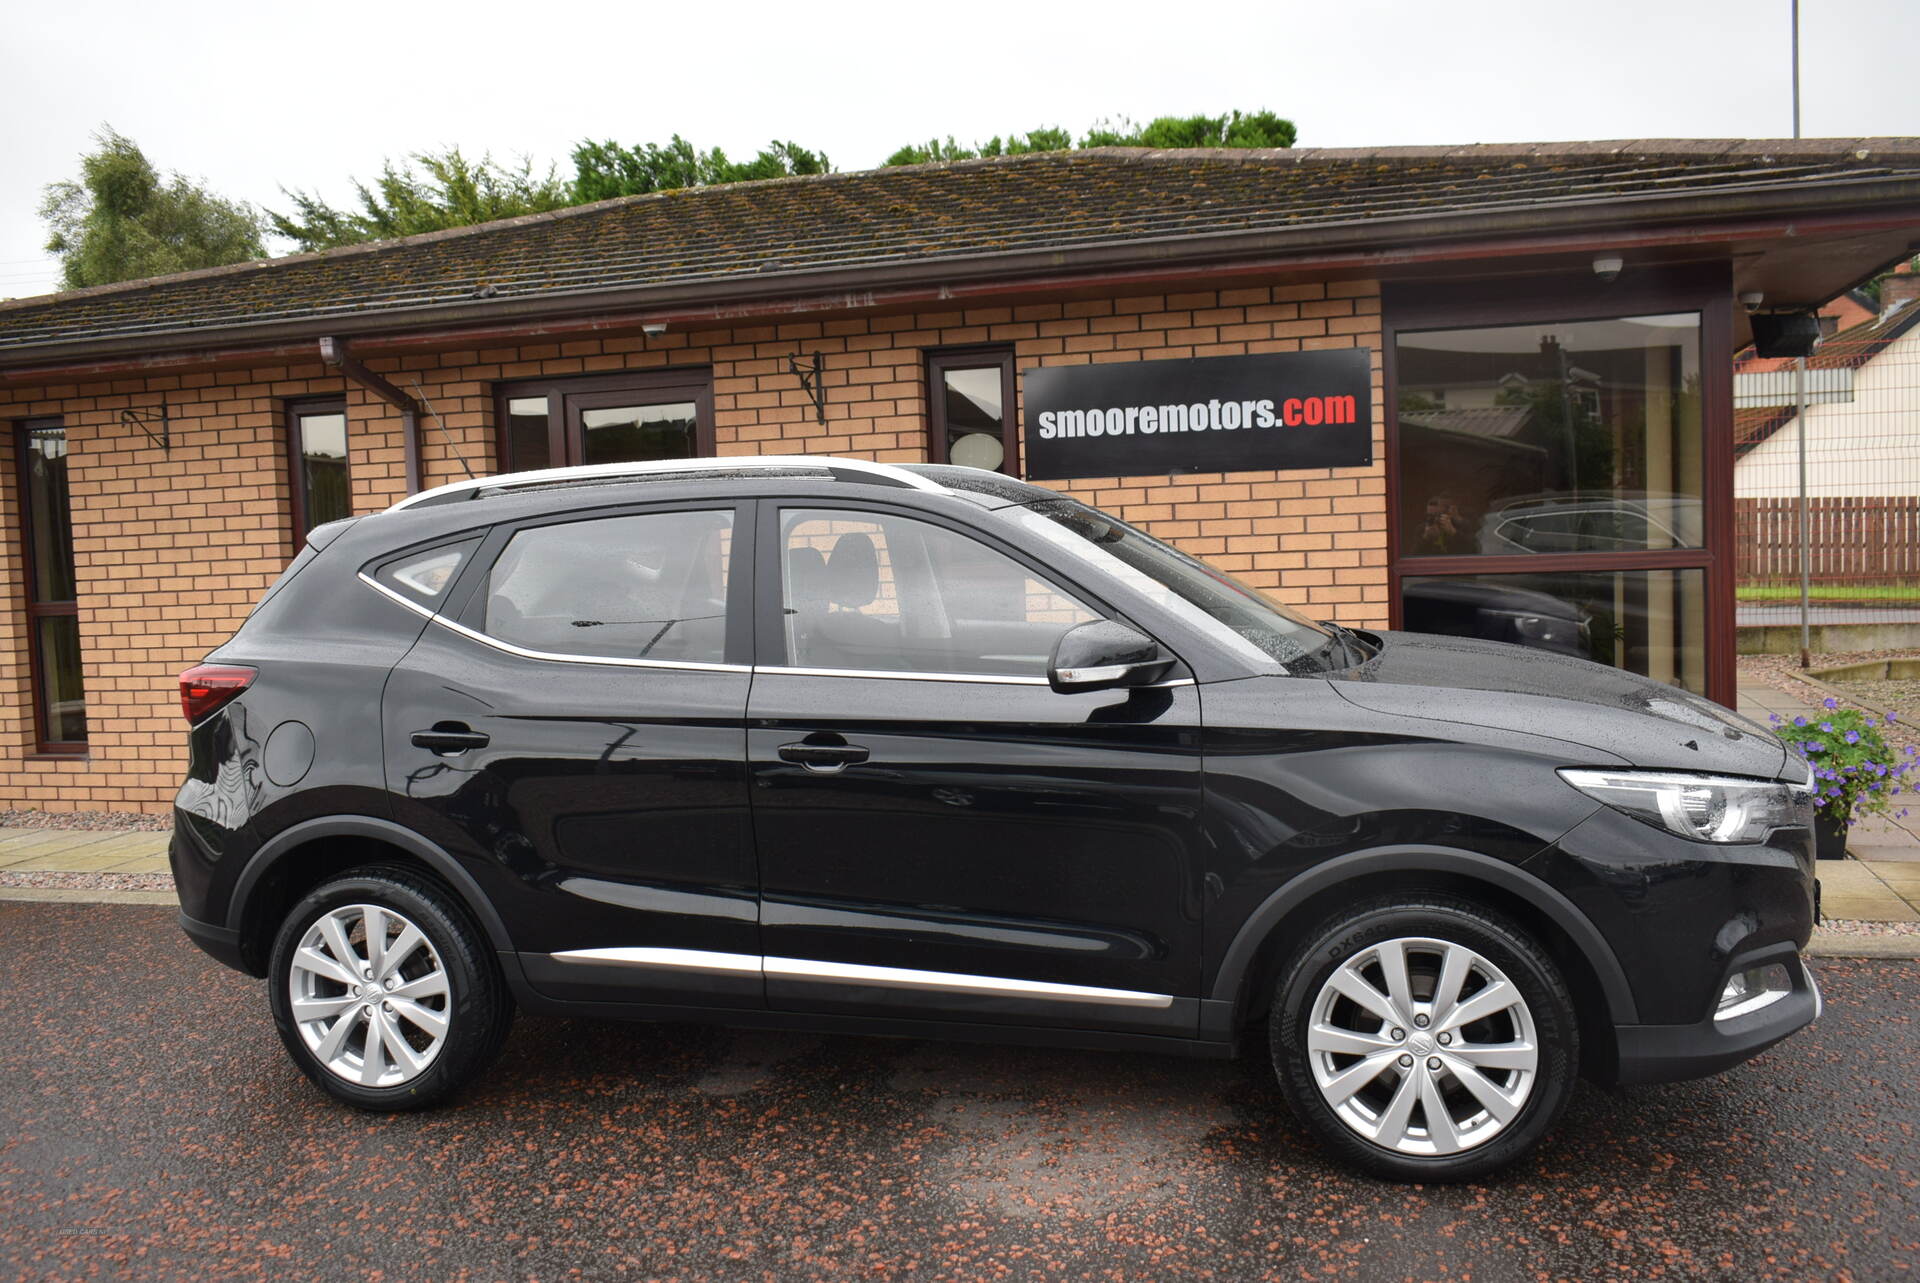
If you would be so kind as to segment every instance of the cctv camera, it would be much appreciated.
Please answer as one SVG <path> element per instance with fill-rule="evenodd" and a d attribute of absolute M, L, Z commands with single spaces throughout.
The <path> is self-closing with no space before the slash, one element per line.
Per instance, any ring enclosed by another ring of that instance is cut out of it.
<path fill-rule="evenodd" d="M 1752 314 L 1758 311 L 1765 299 L 1764 292 L 1753 291 L 1739 294 L 1739 301 L 1748 314 Z"/>
<path fill-rule="evenodd" d="M 1601 280 L 1610 282 L 1618 278 L 1624 266 L 1624 258 L 1617 256 L 1596 256 L 1593 261 L 1593 271 Z"/>
<path fill-rule="evenodd" d="M 642 327 L 643 334 L 650 336 L 659 336 L 665 334 L 668 328 L 665 322 L 646 323 Z"/>

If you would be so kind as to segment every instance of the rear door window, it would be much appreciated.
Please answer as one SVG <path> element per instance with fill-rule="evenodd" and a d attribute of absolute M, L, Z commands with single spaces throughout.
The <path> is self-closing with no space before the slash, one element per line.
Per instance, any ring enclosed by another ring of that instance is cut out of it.
<path fill-rule="evenodd" d="M 491 568 L 485 585 L 481 629 L 487 636 L 521 649 L 552 657 L 713 664 L 725 662 L 727 605 L 734 522 L 733 510 L 681 510 L 611 517 L 528 528 L 515 533 Z"/>

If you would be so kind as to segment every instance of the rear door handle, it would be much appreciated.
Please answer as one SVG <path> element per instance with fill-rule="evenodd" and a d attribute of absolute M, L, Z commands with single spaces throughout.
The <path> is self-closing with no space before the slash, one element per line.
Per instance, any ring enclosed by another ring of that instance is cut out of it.
<path fill-rule="evenodd" d="M 777 751 L 781 760 L 802 765 L 810 770 L 825 773 L 841 770 L 848 765 L 864 762 L 870 757 L 870 751 L 864 747 L 846 744 L 820 744 L 800 742 L 780 746 Z"/>
<path fill-rule="evenodd" d="M 442 723 L 429 730 L 415 731 L 411 736 L 411 743 L 416 747 L 429 749 L 437 753 L 458 753 L 488 745 L 491 737 L 483 732 L 477 732 L 462 723 Z"/>

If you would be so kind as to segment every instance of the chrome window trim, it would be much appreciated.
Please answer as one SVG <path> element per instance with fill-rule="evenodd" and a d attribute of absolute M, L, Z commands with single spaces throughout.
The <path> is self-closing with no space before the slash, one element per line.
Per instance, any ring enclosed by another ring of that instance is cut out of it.
<path fill-rule="evenodd" d="M 534 651 L 497 639 L 453 620 L 360 572 L 358 578 L 376 591 L 425 618 L 467 638 L 509 654 L 546 662 L 604 665 L 674 670 L 840 678 L 889 679 L 1025 686 L 1050 686 L 1048 677 L 879 670 L 860 670 L 779 666 L 630 659 Z M 1190 676 L 1151 684 L 1134 689 L 1169 689 L 1196 684 Z"/>
<path fill-rule="evenodd" d="M 913 671 L 816 668 L 770 665 L 756 665 L 753 671 L 757 674 L 789 676 L 806 676 L 937 681 L 986 684 L 1050 686 L 1050 678 L 1044 677 L 955 673 L 926 673 Z M 1185 677 L 1147 684 L 1131 689 L 1169 689 L 1196 684 L 1194 678 Z"/>
<path fill-rule="evenodd" d="M 495 649 L 524 658 L 550 662 L 692 671 L 746 673 L 753 671 L 749 666 L 691 661 L 664 661 L 542 652 L 514 645 L 459 623 L 420 603 L 414 601 L 360 572 L 361 581 L 396 602 L 457 634 Z"/>
<path fill-rule="evenodd" d="M 1050 683 L 1047 677 L 930 672 L 906 670 L 862 670 L 772 665 L 757 665 L 754 672 L 771 675 L 868 678 L 977 683 L 1026 686 L 1031 685 L 1046 686 Z"/>
<path fill-rule="evenodd" d="M 462 636 L 516 656 L 548 662 L 710 672 L 750 673 L 750 666 L 696 661 L 668 661 L 544 652 L 522 647 L 501 640 L 440 615 L 435 614 L 434 621 Z"/>
<path fill-rule="evenodd" d="M 429 619 L 438 618 L 438 612 L 423 603 L 418 602 L 379 582 L 361 570 L 357 576 L 363 583 L 408 609 Z"/>
<path fill-rule="evenodd" d="M 616 946 L 559 951 L 548 955 L 554 962 L 735 973 L 758 971 L 769 977 L 952 993 L 980 994 L 1058 1001 L 1163 1009 L 1172 1006 L 1173 995 L 1001 977 L 792 958 L 658 947 Z"/>

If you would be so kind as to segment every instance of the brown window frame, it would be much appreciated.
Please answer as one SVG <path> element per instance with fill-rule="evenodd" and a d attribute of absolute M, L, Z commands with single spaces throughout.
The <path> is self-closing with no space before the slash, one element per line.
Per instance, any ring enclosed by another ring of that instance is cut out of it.
<path fill-rule="evenodd" d="M 289 400 L 283 403 L 289 484 L 292 552 L 296 555 L 304 548 L 312 525 L 308 517 L 309 498 L 304 463 L 303 417 L 333 413 L 347 417 L 347 406 L 344 397 L 320 397 Z M 349 445 L 347 465 L 350 486 L 351 470 L 351 450 Z M 351 423 L 349 419 L 347 437 L 351 441 Z"/>
<path fill-rule="evenodd" d="M 1708 698 L 1733 708 L 1737 691 L 1733 505 L 1732 380 L 1710 375 L 1732 368 L 1731 278 L 1723 264 L 1651 270 L 1636 284 L 1606 283 L 1581 275 L 1516 282 L 1495 293 L 1450 282 L 1427 282 L 1389 289 L 1383 297 L 1382 345 L 1390 628 L 1401 626 L 1404 579 L 1530 573 L 1695 570 L 1704 572 L 1706 588 L 1705 639 Z M 1401 332 L 1492 326 L 1550 324 L 1669 312 L 1692 312 L 1700 315 L 1700 366 L 1702 374 L 1703 548 L 1652 551 L 1509 554 L 1412 555 L 1403 548 L 1399 514 L 1401 484 L 1396 347 Z"/>
<path fill-rule="evenodd" d="M 713 376 L 710 366 L 682 366 L 593 376 L 567 376 L 506 382 L 494 384 L 495 457 L 497 472 L 524 471 L 511 457 L 508 405 L 511 400 L 527 397 L 545 397 L 548 401 L 548 467 L 579 466 L 584 456 L 584 434 L 579 425 L 579 409 L 588 407 L 569 406 L 571 398 L 616 394 L 640 394 L 651 398 L 660 393 L 681 393 L 696 405 L 695 457 L 713 457 L 718 453 L 713 415 Z"/>
<path fill-rule="evenodd" d="M 939 464 L 950 463 L 943 375 L 946 370 L 1001 367 L 1003 412 L 1001 427 L 1003 458 L 999 472 L 1017 478 L 1023 476 L 1024 461 L 1020 449 L 1015 371 L 1015 352 L 1013 346 L 996 344 L 930 350 L 926 352 L 926 370 L 928 411 L 929 461 Z"/>
<path fill-rule="evenodd" d="M 25 613 L 34 720 L 34 751 L 41 755 L 82 756 L 88 752 L 88 740 L 55 740 L 50 737 L 50 712 L 45 703 L 45 669 L 41 646 L 39 621 L 47 617 L 78 616 L 76 572 L 75 599 L 67 601 L 42 601 L 38 597 L 34 540 L 35 517 L 30 477 L 29 442 L 32 431 L 55 427 L 67 430 L 61 418 L 39 418 L 15 422 L 12 432 L 20 534 L 22 596 Z"/>

